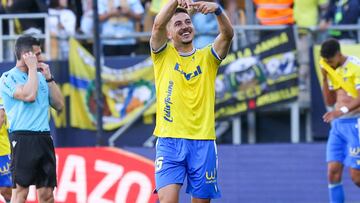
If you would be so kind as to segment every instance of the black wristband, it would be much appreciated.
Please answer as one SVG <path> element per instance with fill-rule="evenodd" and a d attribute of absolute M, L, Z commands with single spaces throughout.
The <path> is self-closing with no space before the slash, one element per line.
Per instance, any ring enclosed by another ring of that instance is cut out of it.
<path fill-rule="evenodd" d="M 219 7 L 215 10 L 214 14 L 217 16 L 221 15 L 223 11 L 222 7 L 219 5 Z"/>
<path fill-rule="evenodd" d="M 53 81 L 55 81 L 52 75 L 50 79 L 46 79 L 46 82 L 49 83 Z"/>

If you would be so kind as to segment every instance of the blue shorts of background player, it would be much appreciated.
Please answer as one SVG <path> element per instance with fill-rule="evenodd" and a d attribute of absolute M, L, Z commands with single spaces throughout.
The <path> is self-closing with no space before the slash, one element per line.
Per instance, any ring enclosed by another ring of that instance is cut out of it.
<path fill-rule="evenodd" d="M 217 167 L 218 163 L 217 158 L 217 152 L 216 145 L 214 140 L 193 140 L 177 138 L 158 138 L 156 146 L 155 177 L 157 191 L 163 187 L 172 184 L 183 184 L 185 177 L 187 177 L 187 185 L 186 192 L 192 195 L 192 197 L 206 199 L 213 199 L 221 197 L 221 193 L 218 187 L 217 176 Z"/>
<path fill-rule="evenodd" d="M 12 185 L 11 177 L 10 166 L 10 155 L 3 155 L 5 156 L 0 156 L 0 187 L 11 187 Z"/>
<path fill-rule="evenodd" d="M 334 161 L 339 162 L 351 168 L 360 169 L 360 118 L 341 118 L 333 120 L 327 144 L 327 152 L 326 157 L 328 162 Z"/>

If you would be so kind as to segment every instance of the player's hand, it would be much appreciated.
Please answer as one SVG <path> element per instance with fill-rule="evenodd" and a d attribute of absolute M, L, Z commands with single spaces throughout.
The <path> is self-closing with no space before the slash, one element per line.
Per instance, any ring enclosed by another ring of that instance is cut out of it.
<path fill-rule="evenodd" d="M 219 6 L 217 3 L 211 2 L 199 1 L 197 2 L 191 3 L 190 6 L 194 8 L 197 12 L 199 12 L 203 14 L 214 13 Z"/>
<path fill-rule="evenodd" d="M 122 16 L 129 16 L 131 12 L 129 8 L 125 7 L 121 7 L 120 12 Z"/>
<path fill-rule="evenodd" d="M 121 12 L 120 9 L 116 8 L 111 9 L 108 13 L 108 16 L 111 17 L 117 17 L 121 16 Z"/>
<path fill-rule="evenodd" d="M 179 6 L 187 9 L 191 7 L 189 6 L 193 3 L 192 0 L 177 0 L 178 2 L 178 4 Z"/>
<path fill-rule="evenodd" d="M 49 65 L 41 62 L 38 64 L 38 67 L 41 73 L 42 73 L 46 80 L 51 79 L 51 73 L 49 67 Z"/>
<path fill-rule="evenodd" d="M 320 67 L 321 72 L 323 76 L 327 75 L 327 71 L 322 67 Z"/>
<path fill-rule="evenodd" d="M 323 77 L 324 78 L 322 79 L 327 81 L 327 78 L 328 74 L 326 70 L 324 68 L 320 67 L 321 73 Z"/>
<path fill-rule="evenodd" d="M 323 115 L 323 121 L 327 123 L 329 123 L 336 118 L 337 118 L 343 115 L 343 114 L 344 113 L 339 110 L 335 110 L 328 112 Z"/>
<path fill-rule="evenodd" d="M 36 70 L 37 68 L 38 60 L 36 55 L 32 52 L 28 52 L 22 55 L 25 65 L 30 69 L 34 69 Z"/>

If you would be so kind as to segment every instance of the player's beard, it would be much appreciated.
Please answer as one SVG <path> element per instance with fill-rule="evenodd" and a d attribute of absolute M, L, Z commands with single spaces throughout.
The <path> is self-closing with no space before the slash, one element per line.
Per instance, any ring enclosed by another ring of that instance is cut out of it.
<path fill-rule="evenodd" d="M 193 41 L 193 39 L 192 39 L 188 41 L 183 41 L 181 42 L 185 45 L 191 44 Z"/>
<path fill-rule="evenodd" d="M 193 32 L 193 29 L 189 28 L 186 28 L 182 30 L 179 32 L 180 40 L 181 38 L 181 43 L 185 45 L 191 44 L 193 41 L 194 36 L 192 36 Z M 187 39 L 183 39 L 182 34 L 186 32 L 189 32 L 190 36 L 191 36 L 189 40 L 189 38 Z"/>

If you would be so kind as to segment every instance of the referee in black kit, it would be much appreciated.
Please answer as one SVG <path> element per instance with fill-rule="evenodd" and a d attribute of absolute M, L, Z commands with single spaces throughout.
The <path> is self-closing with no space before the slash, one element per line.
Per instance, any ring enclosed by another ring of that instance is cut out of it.
<path fill-rule="evenodd" d="M 53 141 L 50 135 L 49 118 L 49 105 L 60 112 L 64 105 L 64 99 L 59 88 L 55 82 L 52 76 L 48 65 L 44 63 L 39 40 L 29 35 L 23 35 L 17 39 L 15 44 L 16 66 L 3 74 L 0 79 L 0 92 L 3 99 L 5 110 L 8 115 L 10 139 L 12 149 L 11 166 L 13 189 L 11 202 L 16 203 L 22 203 L 26 201 L 30 185 L 36 185 L 39 201 L 43 203 L 48 202 L 54 202 L 53 189 L 57 185 L 56 174 L 56 162 Z"/>

